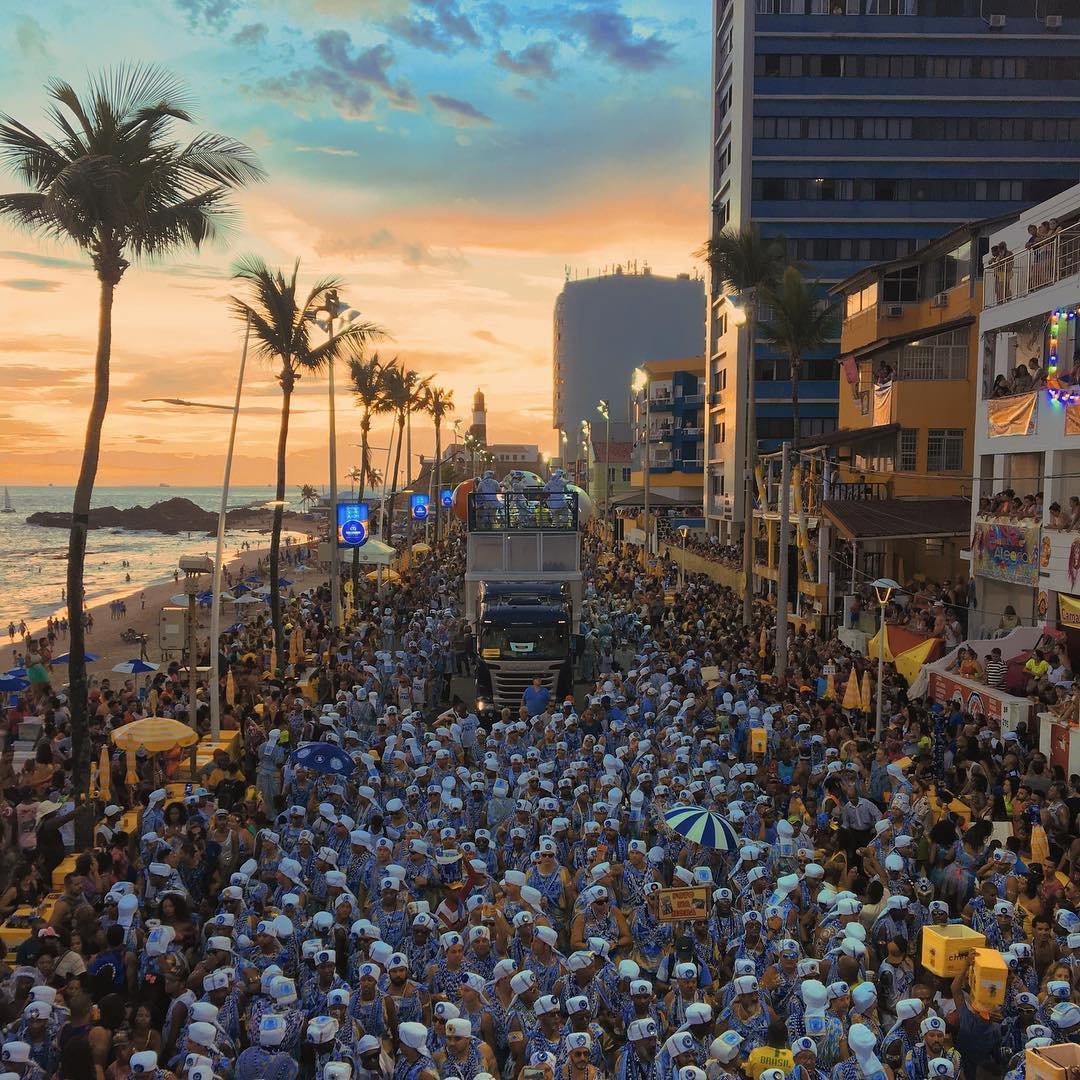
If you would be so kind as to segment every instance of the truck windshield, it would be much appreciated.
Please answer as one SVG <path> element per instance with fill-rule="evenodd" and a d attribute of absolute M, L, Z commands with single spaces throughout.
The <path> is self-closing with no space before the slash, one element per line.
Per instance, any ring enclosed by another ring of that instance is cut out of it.
<path fill-rule="evenodd" d="M 500 659 L 547 660 L 563 659 L 568 655 L 569 641 L 568 626 L 562 625 L 511 624 L 507 625 L 485 625 L 482 629 L 480 644 L 480 654 L 483 659 L 490 660 Z"/>

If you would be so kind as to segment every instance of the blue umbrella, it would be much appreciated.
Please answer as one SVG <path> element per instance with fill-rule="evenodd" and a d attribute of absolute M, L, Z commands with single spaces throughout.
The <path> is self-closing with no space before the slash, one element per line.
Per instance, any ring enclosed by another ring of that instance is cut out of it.
<path fill-rule="evenodd" d="M 18 692 L 24 690 L 31 684 L 26 680 L 8 675 L 4 675 L 0 677 L 0 692 Z"/>
<path fill-rule="evenodd" d="M 250 591 L 248 586 L 242 583 L 238 583 L 232 590 L 235 595 L 241 595 L 246 592 Z"/>
<path fill-rule="evenodd" d="M 261 578 L 258 574 L 253 574 L 244 579 L 246 582 L 253 583 L 261 583 Z"/>
<path fill-rule="evenodd" d="M 293 584 L 293 581 L 282 576 L 283 577 L 279 577 L 278 582 L 279 586 L 283 587 L 287 587 Z"/>
<path fill-rule="evenodd" d="M 245 628 L 245 624 L 242 622 L 236 622 L 228 627 L 222 632 L 226 633 L 236 633 Z"/>
<path fill-rule="evenodd" d="M 728 821 L 716 813 L 693 805 L 677 805 L 664 814 L 665 825 L 692 843 L 719 851 L 735 851 L 740 847 L 740 841 L 735 831 Z"/>
<path fill-rule="evenodd" d="M 71 658 L 69 653 L 65 653 L 58 657 L 54 657 L 51 661 L 52 665 L 69 663 Z M 84 661 L 88 663 L 95 662 L 101 659 L 99 655 L 88 652 L 84 652 Z"/>
<path fill-rule="evenodd" d="M 19 666 L 8 670 L 5 674 L 8 676 L 16 678 L 25 678 L 28 674 L 26 666 Z"/>
<path fill-rule="evenodd" d="M 351 775 L 355 768 L 355 764 L 346 752 L 339 747 L 329 743 L 317 742 L 310 742 L 302 745 L 289 756 L 289 764 L 294 767 L 301 766 L 320 774 L 335 774 L 345 777 Z"/>
<path fill-rule="evenodd" d="M 112 670 L 116 672 L 131 674 L 136 674 L 152 672 L 158 670 L 160 665 L 144 661 L 140 659 L 133 659 L 117 664 Z"/>

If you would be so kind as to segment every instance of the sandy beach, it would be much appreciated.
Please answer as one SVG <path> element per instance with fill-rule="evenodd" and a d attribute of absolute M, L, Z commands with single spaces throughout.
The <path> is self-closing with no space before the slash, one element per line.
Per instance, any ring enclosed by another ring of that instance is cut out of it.
<path fill-rule="evenodd" d="M 151 662 L 159 662 L 161 658 L 158 642 L 158 623 L 161 609 L 167 606 L 171 597 L 183 591 L 183 577 L 178 582 L 161 582 L 145 587 L 132 583 L 130 589 L 97 599 L 88 607 L 93 616 L 93 627 L 87 635 L 87 649 L 101 658 L 87 665 L 91 674 L 100 676 L 122 661 L 138 658 L 140 654 L 139 644 L 122 641 L 121 634 L 129 628 L 148 636 L 147 652 Z M 259 559 L 268 556 L 269 544 L 261 544 L 226 557 L 225 567 L 235 581 L 254 571 Z M 313 587 L 325 579 L 325 574 L 316 567 L 297 574 L 295 568 L 282 564 L 281 575 L 294 581 L 294 589 Z M 117 600 L 125 601 L 127 608 L 126 616 L 115 620 L 110 616 L 109 604 Z M 16 653 L 23 651 L 19 638 L 7 645 L 4 659 L 14 666 Z M 37 620 L 29 626 L 32 637 L 42 634 L 47 620 Z M 222 627 L 229 626 L 233 620 L 233 608 L 227 604 L 223 610 Z M 67 652 L 67 637 L 59 637 L 55 643 L 54 654 Z M 64 666 L 54 669 L 54 684 L 64 682 Z M 200 629 L 200 639 L 206 635 L 205 629 Z"/>

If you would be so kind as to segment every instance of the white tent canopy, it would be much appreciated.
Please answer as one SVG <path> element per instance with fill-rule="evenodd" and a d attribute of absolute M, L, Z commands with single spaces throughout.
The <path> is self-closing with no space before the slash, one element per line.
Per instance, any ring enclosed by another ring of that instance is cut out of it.
<path fill-rule="evenodd" d="M 389 566 L 397 554 L 394 548 L 377 539 L 369 539 L 366 544 L 359 548 L 359 562 L 366 565 L 383 566 Z M 348 565 L 352 559 L 352 553 L 343 550 L 342 555 L 343 564 Z"/>

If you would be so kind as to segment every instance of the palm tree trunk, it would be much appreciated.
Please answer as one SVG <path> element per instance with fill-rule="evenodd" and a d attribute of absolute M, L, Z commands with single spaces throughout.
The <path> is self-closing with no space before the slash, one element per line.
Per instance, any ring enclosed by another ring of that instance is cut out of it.
<path fill-rule="evenodd" d="M 275 646 L 277 674 L 283 673 L 285 664 L 285 647 L 280 595 L 277 583 L 279 575 L 279 557 L 286 485 L 286 453 L 292 391 L 291 372 L 285 372 L 282 381 L 283 398 L 277 452 L 277 481 L 269 558 L 270 593 L 271 615 Z"/>
<path fill-rule="evenodd" d="M 370 425 L 370 410 L 365 407 L 362 417 L 361 426 L 361 453 L 360 474 L 358 483 L 357 502 L 363 502 L 366 484 L 366 472 L 368 464 L 368 433 Z M 358 616 L 360 611 L 359 598 L 360 565 L 360 547 L 354 547 L 352 554 L 352 563 L 351 572 L 353 588 L 353 603 L 354 609 Z M 369 519 L 368 527 L 370 532 L 371 524 Z"/>
<path fill-rule="evenodd" d="M 792 446 L 793 450 L 798 447 L 800 432 L 799 391 L 799 378 L 801 370 L 801 358 L 793 354 L 790 359 L 790 373 L 792 389 L 793 429 Z"/>
<path fill-rule="evenodd" d="M 441 506 L 442 473 L 441 464 L 441 416 L 436 415 L 434 419 L 435 433 L 435 462 L 434 466 L 436 479 L 434 500 L 435 506 L 435 530 L 434 534 L 435 544 L 438 545 L 440 538 Z"/>
<path fill-rule="evenodd" d="M 744 490 L 743 551 L 744 591 L 743 600 L 743 626 L 749 628 L 753 622 L 753 568 L 754 562 L 753 539 L 753 517 L 756 484 L 755 475 L 757 443 L 755 405 L 755 350 L 757 302 L 756 292 L 747 305 L 746 329 L 748 340 L 748 355 L 747 368 L 748 374 L 745 453 L 746 463 Z"/>
<path fill-rule="evenodd" d="M 397 424 L 398 432 L 391 487 L 388 505 L 388 515 L 386 523 L 386 529 L 387 533 L 386 542 L 390 543 L 393 532 L 393 526 L 401 453 L 404 436 L 405 420 L 405 414 L 403 410 L 398 417 Z"/>
<path fill-rule="evenodd" d="M 88 689 L 85 654 L 86 640 L 83 619 L 84 571 L 90 506 L 100 456 L 101 436 L 109 398 L 112 316 L 115 282 L 100 279 L 98 340 L 95 359 L 93 396 L 87 422 L 81 467 L 74 495 L 67 562 L 67 605 L 69 629 L 69 696 L 71 713 L 72 773 L 75 783 L 74 800 L 80 807 L 88 789 L 91 751 L 88 729 Z M 92 821 L 84 806 L 75 818 L 77 849 L 86 848 L 91 841 Z"/>

